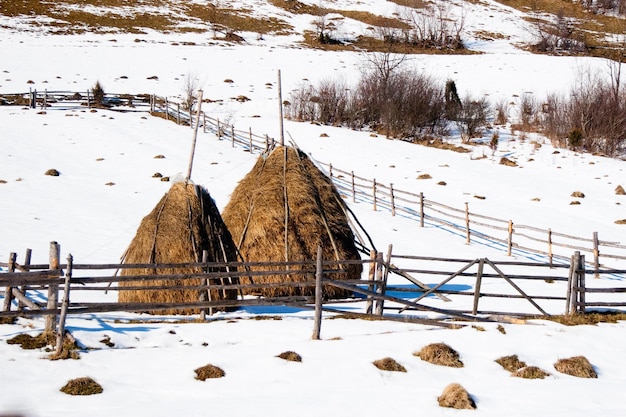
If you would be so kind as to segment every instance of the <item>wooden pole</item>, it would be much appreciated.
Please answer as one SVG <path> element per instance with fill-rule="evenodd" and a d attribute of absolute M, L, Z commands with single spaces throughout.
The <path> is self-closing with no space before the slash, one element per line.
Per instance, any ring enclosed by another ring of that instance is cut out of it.
<path fill-rule="evenodd" d="M 190 182 L 191 176 L 194 157 L 197 139 L 198 129 L 199 123 L 198 123 L 201 110 L 202 102 L 203 91 L 199 89 L 198 94 L 198 102 L 197 115 L 196 120 L 197 120 L 194 131 L 193 136 L 190 156 L 188 165 L 188 169 L 186 179 L 186 183 Z"/>
<path fill-rule="evenodd" d="M 465 215 L 466 235 L 466 244 L 470 244 L 471 240 L 470 224 L 469 211 L 469 206 L 468 202 L 465 202 Z"/>
<path fill-rule="evenodd" d="M 166 120 L 169 120 L 169 106 L 168 99 L 169 98 L 165 97 L 165 116 Z"/>
<path fill-rule="evenodd" d="M 332 164 L 333 163 L 329 164 L 329 176 L 332 181 L 333 175 L 333 168 Z"/>
<path fill-rule="evenodd" d="M 249 128 L 249 144 L 250 154 L 252 154 L 254 153 L 253 142 L 252 131 L 250 126 Z"/>
<path fill-rule="evenodd" d="M 379 254 L 378 262 L 380 270 L 380 280 L 381 282 L 378 288 L 377 292 L 384 297 L 386 292 L 387 283 L 389 271 L 389 267 L 391 262 L 392 245 L 390 243 L 386 256 L 386 261 L 383 262 L 382 253 Z M 376 315 L 383 316 L 384 306 L 384 298 L 379 298 L 381 299 L 376 300 Z"/>
<path fill-rule="evenodd" d="M 373 184 L 372 188 L 373 196 L 373 211 L 377 211 L 377 196 L 376 198 L 377 186 L 376 179 L 373 179 Z"/>
<path fill-rule="evenodd" d="M 181 116 L 180 107 L 180 103 L 177 103 L 177 124 L 180 125 L 181 123 Z"/>
<path fill-rule="evenodd" d="M 355 178 L 354 171 L 351 171 L 351 181 L 352 199 L 353 204 L 355 201 L 355 194 L 356 196 L 355 187 Z"/>
<path fill-rule="evenodd" d="M 474 293 L 474 300 L 472 314 L 477 316 L 478 312 L 478 307 L 480 295 L 484 265 L 484 260 L 482 257 L 479 261 L 477 274 L 476 277 L 476 281 Z"/>
<path fill-rule="evenodd" d="M 231 125 L 231 147 L 234 147 L 235 145 L 235 136 L 234 125 Z"/>
<path fill-rule="evenodd" d="M 317 252 L 316 270 L 315 303 L 315 316 L 313 333 L 312 338 L 314 340 L 319 340 L 321 331 L 322 307 L 323 294 L 322 281 L 323 272 L 322 257 L 322 247 L 318 245 Z"/>
<path fill-rule="evenodd" d="M 208 301 L 211 297 L 210 292 L 210 288 L 206 288 L 200 292 L 200 301 Z M 202 253 L 202 263 L 206 263 L 208 260 L 208 252 L 205 248 Z M 207 310 L 204 308 L 200 310 L 200 318 L 203 322 L 206 319 Z M 208 287 L 209 281 L 205 276 L 201 281 L 201 286 Z M 212 315 L 212 309 L 210 309 L 208 314 Z M 203 271 L 206 272 L 206 268 L 203 267 Z"/>
<path fill-rule="evenodd" d="M 550 227 L 548 230 L 548 256 L 550 267 L 551 269 L 553 266 L 553 255 L 552 236 L 552 232 Z"/>
<path fill-rule="evenodd" d="M 65 276 L 64 289 L 64 296 L 61 307 L 61 312 L 59 320 L 57 337 L 56 344 L 56 354 L 59 355 L 61 354 L 63 347 L 63 341 L 65 334 L 65 325 L 70 299 L 70 282 L 72 274 L 73 262 L 73 258 L 70 253 L 67 260 L 67 267 Z"/>
<path fill-rule="evenodd" d="M 26 250 L 24 263 L 23 268 L 24 271 L 29 271 L 30 263 L 31 263 L 32 251 L 29 247 Z M 24 300 L 23 302 L 21 298 L 18 298 L 18 310 L 23 310 L 25 306 Z M 25 296 L 28 290 L 28 286 L 25 285 L 21 287 L 21 291 L 24 296 Z"/>
<path fill-rule="evenodd" d="M 7 285 L 5 290 L 3 311 L 11 311 L 11 305 L 13 298 L 13 286 Z M 11 252 L 9 256 L 8 263 L 8 272 L 12 274 L 15 270 L 15 267 L 17 255 L 15 252 Z"/>
<path fill-rule="evenodd" d="M 424 196 L 423 192 L 420 192 L 420 227 L 424 228 Z"/>
<path fill-rule="evenodd" d="M 217 136 L 218 140 L 221 140 L 221 130 L 219 117 L 216 121 L 217 131 Z"/>
<path fill-rule="evenodd" d="M 395 204 L 395 199 L 394 192 L 393 183 L 390 183 L 390 190 L 391 206 L 391 210 L 392 216 L 394 216 L 396 215 Z"/>
<path fill-rule="evenodd" d="M 575 303 L 573 300 L 573 289 L 575 282 L 577 260 L 576 255 L 572 255 L 570 259 L 570 264 L 568 276 L 568 281 L 566 295 L 566 299 L 565 314 L 571 314 L 575 312 Z"/>
<path fill-rule="evenodd" d="M 278 82 L 278 93 L 279 115 L 280 146 L 284 146 L 284 128 L 283 111 L 282 88 L 281 74 L 281 70 L 279 69 L 277 74 Z"/>
<path fill-rule="evenodd" d="M 586 307 L 585 303 L 586 299 L 586 285 L 585 281 L 586 275 L 585 266 L 586 264 L 585 259 L 585 255 L 581 253 L 578 269 L 578 276 L 579 308 L 579 312 L 584 314 L 586 311 Z"/>
<path fill-rule="evenodd" d="M 599 256 L 600 256 L 599 249 L 599 243 L 598 232 L 593 232 L 593 240 L 594 268 L 594 275 L 595 279 L 600 277 L 599 270 L 600 265 Z"/>
<path fill-rule="evenodd" d="M 370 260 L 368 278 L 369 281 L 374 281 L 375 277 L 376 265 L 376 259 L 377 253 L 373 248 L 370 252 Z M 366 306 L 366 314 L 371 314 L 373 309 L 373 301 L 372 297 L 368 295 Z M 368 286 L 368 290 L 372 293 L 374 289 L 374 285 L 370 283 Z"/>
<path fill-rule="evenodd" d="M 60 245 L 55 241 L 50 242 L 49 257 L 49 268 L 51 272 L 56 272 L 52 275 L 53 279 L 59 278 L 60 254 Z M 56 310 L 58 307 L 58 284 L 50 284 L 48 287 L 48 293 L 47 310 Z M 46 315 L 45 326 L 45 333 L 52 333 L 55 331 L 57 323 L 57 315 L 50 314 Z"/>
<path fill-rule="evenodd" d="M 509 219 L 508 226 L 508 232 L 507 251 L 507 255 L 510 256 L 511 256 L 512 251 L 512 247 L 513 227 L 513 222 L 510 220 Z"/>

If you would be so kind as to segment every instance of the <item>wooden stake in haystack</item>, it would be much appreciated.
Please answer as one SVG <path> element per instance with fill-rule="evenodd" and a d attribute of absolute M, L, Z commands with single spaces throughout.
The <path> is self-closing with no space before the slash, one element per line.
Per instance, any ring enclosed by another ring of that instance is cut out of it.
<path fill-rule="evenodd" d="M 317 245 L 323 246 L 323 259 L 328 260 L 355 260 L 360 258 L 353 233 L 349 225 L 343 200 L 329 178 L 320 171 L 301 150 L 291 147 L 279 146 L 268 155 L 261 156 L 252 169 L 237 186 L 223 212 L 223 218 L 244 261 L 249 262 L 273 261 L 277 262 L 308 261 L 316 259 Z M 241 279 L 250 283 L 300 282 L 313 280 L 313 276 L 302 274 L 274 275 Z M 281 287 L 264 289 L 260 294 L 267 296 L 314 295 L 314 287 Z M 362 271 L 362 264 L 344 266 L 345 273 L 330 276 L 336 279 L 359 279 Z M 324 296 L 331 298 L 344 298 L 352 295 L 348 291 L 327 285 L 324 289 Z M 251 270 L 261 269 L 256 267 Z"/>
<path fill-rule="evenodd" d="M 237 260 L 235 247 L 231 237 L 210 194 L 201 186 L 181 182 L 174 184 L 153 209 L 142 221 L 135 236 L 122 258 L 122 263 L 128 264 L 141 263 L 186 263 L 201 262 L 203 251 L 207 250 L 208 256 L 207 262 L 228 262 Z M 122 288 L 119 292 L 118 301 L 126 303 L 169 303 L 196 302 L 201 299 L 202 293 L 200 289 L 188 289 L 184 287 L 203 285 L 201 277 L 190 279 L 169 279 L 145 281 L 133 281 L 119 282 Z M 157 269 L 123 269 L 121 275 L 125 276 L 138 275 L 196 273 L 202 272 L 200 268 L 165 268 Z M 209 293 L 209 300 L 237 300 L 237 291 L 212 289 Z M 197 314 L 199 309 L 172 309 L 158 311 L 164 314 Z M 167 289 L 151 290 L 155 286 L 176 286 L 176 289 Z M 237 284 L 236 280 L 229 278 L 228 283 Z M 123 287 L 141 287 L 124 291 Z"/>

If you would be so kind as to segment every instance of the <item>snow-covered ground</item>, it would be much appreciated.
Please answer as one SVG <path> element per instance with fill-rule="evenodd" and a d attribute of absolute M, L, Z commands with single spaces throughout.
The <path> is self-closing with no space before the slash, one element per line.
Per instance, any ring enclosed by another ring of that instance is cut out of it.
<path fill-rule="evenodd" d="M 538 319 L 522 324 L 481 323 L 484 332 L 468 324 L 458 331 L 414 324 L 352 320 L 323 320 L 321 341 L 311 340 L 313 322 L 309 311 L 263 308 L 220 315 L 211 323 L 127 323 L 133 314 L 105 314 L 70 317 L 67 328 L 85 348 L 80 360 L 48 361 L 43 350 L 27 351 L 4 342 L 19 333 L 40 334 L 43 319 L 20 319 L 16 325 L 0 325 L 0 415 L 53 416 L 102 416 L 116 414 L 139 416 L 206 415 L 379 415 L 383 413 L 417 413 L 427 415 L 455 415 L 468 412 L 478 416 L 579 415 L 622 416 L 625 409 L 619 397 L 626 380 L 625 323 L 569 327 Z M 59 241 L 63 258 L 71 252 L 76 263 L 110 263 L 118 261 L 140 223 L 172 184 L 151 177 L 156 172 L 176 179 L 186 172 L 193 131 L 141 112 L 35 110 L 0 106 L 0 261 L 5 262 L 10 252 L 17 252 L 19 263 L 26 248 L 33 249 L 33 263 L 47 263 L 49 241 Z M 204 111 L 241 129 L 278 138 L 277 70 L 281 70 L 284 97 L 304 83 L 330 78 L 354 81 L 365 64 L 363 54 L 295 48 L 286 38 L 250 39 L 247 45 L 208 44 L 208 34 L 148 34 L 138 43 L 135 35 L 48 36 L 5 28 L 0 39 L 0 93 L 15 93 L 36 89 L 86 91 L 99 81 L 109 93 L 150 93 L 173 97 L 182 94 L 187 74 L 197 78 L 206 98 L 219 101 L 205 105 Z M 500 131 L 500 146 L 493 157 L 487 148 L 477 147 L 469 154 L 457 154 L 338 128 L 286 121 L 284 130 L 314 159 L 408 191 L 423 192 L 431 200 L 461 208 L 467 200 L 475 212 L 583 237 L 597 231 L 603 240 L 625 243 L 625 226 L 613 222 L 626 218 L 625 197 L 614 194 L 618 184 L 626 187 L 625 162 L 553 148 L 546 139 L 532 134 L 524 140 L 508 131 Z M 518 13 L 488 2 L 492 14 L 468 14 L 468 31 L 497 26 L 509 31 L 510 39 L 470 42 L 482 55 L 410 57 L 406 64 L 441 79 L 455 79 L 460 92 L 517 102 L 519 96 L 569 90 L 579 71 L 607 69 L 604 60 L 530 55 L 513 47 L 517 40 L 527 37 L 528 28 L 513 16 Z M 380 250 L 393 243 L 395 253 L 462 258 L 509 259 L 505 253 L 432 227 L 419 228 L 419 222 L 374 210 L 366 203 L 349 204 Z M 221 210 L 235 186 L 258 158 L 208 134 L 200 134 L 192 179 L 208 189 Z M 465 368 L 444 368 L 424 362 L 411 354 L 431 342 L 446 342 L 460 353 Z M 460 382 L 476 400 L 477 411 L 458 411 L 438 407 L 437 396 L 448 383 Z M 552 374 L 542 381 L 514 378 L 493 361 L 509 354 Z M 581 379 L 558 373 L 552 366 L 558 359 L 586 355 L 598 373 L 598 379 Z M 105 388 L 101 395 L 71 397 L 58 391 L 69 379 L 90 375 Z M 193 370 L 210 362 L 226 371 L 225 379 L 195 381 Z M 407 374 L 376 370 L 371 361 L 391 356 L 407 368 Z M 303 363 L 285 362 L 275 356 L 290 349 L 302 355 Z M 498 164 L 501 155 L 518 160 L 517 169 Z M 570 205 L 574 190 L 586 193 L 580 205 Z M 363 4 L 379 12 L 388 3 L 371 0 Z M 283 320 L 246 320 L 257 315 L 281 316 Z M 61 171 L 58 178 L 43 175 L 50 167 Z M 252 99 L 244 104 L 233 99 L 240 94 Z M 107 335 L 115 345 L 111 348 L 101 342 Z M 423 172 L 432 175 L 432 180 L 417 180 Z"/>

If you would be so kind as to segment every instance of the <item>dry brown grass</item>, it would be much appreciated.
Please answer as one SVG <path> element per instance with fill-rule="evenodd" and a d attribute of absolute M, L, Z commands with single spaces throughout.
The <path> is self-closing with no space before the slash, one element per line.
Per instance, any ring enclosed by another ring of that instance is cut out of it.
<path fill-rule="evenodd" d="M 226 375 L 225 371 L 220 368 L 216 366 L 211 364 L 206 365 L 198 368 L 193 371 L 197 374 L 196 375 L 195 379 L 202 381 L 204 381 L 207 379 L 221 378 Z"/>
<path fill-rule="evenodd" d="M 244 261 L 257 262 L 310 261 L 316 259 L 318 245 L 322 246 L 324 260 L 359 260 L 360 255 L 355 245 L 355 238 L 348 221 L 343 200 L 330 179 L 319 170 L 304 153 L 291 147 L 278 147 L 266 158 L 262 156 L 248 174 L 239 182 L 223 212 L 223 218 Z M 308 272 L 285 275 L 269 275 L 240 279 L 245 283 L 277 283 L 292 282 L 296 283 L 313 282 L 313 271 L 309 268 Z M 314 286 L 304 286 L 266 288 L 261 293 L 265 296 L 314 295 Z M 329 274 L 331 279 L 360 279 L 362 264 L 344 266 L 345 273 Z M 331 286 L 324 286 L 324 296 L 331 298 L 344 298 L 350 296 L 351 292 Z M 253 271 L 268 270 L 268 267 L 251 267 Z M 290 270 L 299 271 L 304 267 L 292 266 Z M 287 229 L 285 234 L 285 217 Z"/>
<path fill-rule="evenodd" d="M 435 344 L 430 344 L 424 347 L 418 352 L 414 352 L 413 355 L 418 357 L 423 360 L 433 364 L 444 366 L 460 368 L 464 366 L 463 362 L 460 360 L 459 355 L 453 348 L 444 343 L 433 343 Z"/>
<path fill-rule="evenodd" d="M 512 376 L 527 379 L 544 379 L 545 377 L 550 376 L 550 374 L 535 366 L 527 366 L 512 373 Z"/>
<path fill-rule="evenodd" d="M 584 378 L 597 378 L 598 376 L 593 367 L 586 357 L 582 356 L 577 356 L 569 358 L 559 360 L 553 365 L 558 372 L 577 377 Z"/>
<path fill-rule="evenodd" d="M 525 362 L 519 360 L 518 355 L 510 355 L 508 356 L 504 356 L 494 361 L 499 364 L 506 370 L 510 372 L 515 372 L 527 366 Z"/>
<path fill-rule="evenodd" d="M 302 357 L 297 353 L 293 351 L 286 351 L 276 356 L 279 358 L 283 359 L 287 361 L 298 362 L 302 362 Z"/>
<path fill-rule="evenodd" d="M 70 395 L 90 395 L 99 394 L 103 392 L 103 387 L 90 377 L 83 377 L 81 378 L 73 379 L 67 382 L 60 390 L 60 391 Z"/>
<path fill-rule="evenodd" d="M 441 407 L 444 407 L 458 409 L 476 409 L 476 404 L 464 387 L 457 383 L 452 383 L 445 387 L 442 393 L 438 398 L 438 402 Z"/>
<path fill-rule="evenodd" d="M 381 370 L 395 372 L 407 372 L 406 368 L 402 365 L 392 358 L 386 357 L 387 358 L 380 359 L 373 362 L 374 366 Z"/>
<path fill-rule="evenodd" d="M 615 188 L 615 194 L 618 195 L 626 195 L 626 192 L 623 186 L 619 185 Z"/>

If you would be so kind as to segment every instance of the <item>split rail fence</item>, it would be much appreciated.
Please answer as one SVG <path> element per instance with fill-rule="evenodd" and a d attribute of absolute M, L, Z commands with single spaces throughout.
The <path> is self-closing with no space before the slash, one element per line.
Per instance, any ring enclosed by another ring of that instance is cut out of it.
<path fill-rule="evenodd" d="M 322 311 L 355 316 L 376 316 L 383 319 L 448 327 L 458 326 L 445 320 L 481 321 L 502 316 L 521 317 L 579 313 L 600 309 L 621 309 L 626 307 L 626 287 L 607 287 L 606 283 L 624 281 L 586 279 L 593 274 L 613 276 L 626 274 L 626 270 L 587 270 L 583 256 L 578 251 L 571 257 L 569 266 L 532 262 L 498 262 L 487 259 L 447 259 L 393 254 L 391 244 L 386 254 L 372 251 L 370 258 L 359 260 L 323 260 L 320 247 L 316 258 L 302 262 L 212 263 L 208 262 L 157 264 L 75 264 L 71 254 L 61 264 L 59 243 L 51 241 L 49 264 L 30 264 L 31 251 L 27 250 L 23 263 L 17 263 L 17 253 L 10 254 L 8 263 L 0 264 L 8 272 L 0 273 L 0 288 L 4 287 L 1 317 L 45 316 L 45 331 L 57 332 L 57 349 L 61 349 L 67 316 L 111 312 L 154 312 L 173 309 L 201 309 L 200 318 L 205 319 L 207 314 L 226 309 L 266 306 L 284 306 L 315 310 L 314 338 L 319 338 Z M 135 290 L 169 290 L 185 288 L 199 290 L 199 300 L 167 303 L 133 303 L 90 301 L 95 298 L 86 294 L 100 293 L 99 299 L 106 299 L 108 293 Z M 303 294 L 281 297 L 241 296 L 242 290 L 261 290 L 276 287 L 293 287 L 308 288 Z M 356 280 L 330 279 L 329 275 L 340 276 L 349 264 L 362 264 L 368 278 Z M 278 275 L 287 277 L 295 274 L 306 278 L 300 282 L 254 283 L 255 276 Z M 335 286 L 351 292 L 353 297 L 339 300 L 326 300 L 323 293 L 323 286 Z M 236 289 L 241 295 L 234 300 L 211 300 L 210 292 Z M 189 284 L 154 286 L 151 282 L 164 279 L 189 280 Z M 153 269 L 154 274 L 118 275 L 123 270 Z M 158 269 L 174 269 L 199 271 L 186 273 L 157 274 Z M 239 284 L 239 278 L 249 278 L 253 284 Z M 133 281 L 133 286 L 120 286 L 123 281 Z M 507 299 L 506 310 L 501 309 L 503 297 Z M 400 312 L 420 312 L 420 316 Z M 537 283 L 541 284 L 541 293 L 537 293 Z M 390 275 L 400 277 L 390 282 Z M 498 292 L 486 291 L 497 287 Z M 529 290 L 528 282 L 534 283 Z"/>

